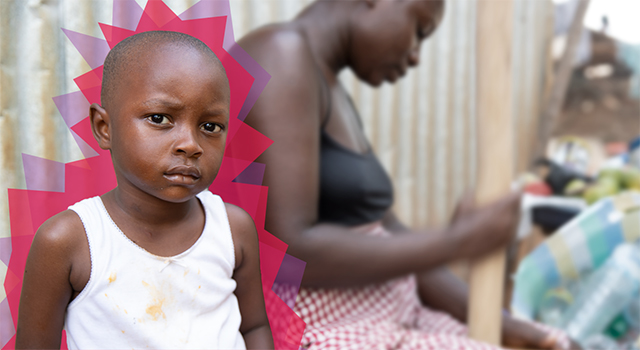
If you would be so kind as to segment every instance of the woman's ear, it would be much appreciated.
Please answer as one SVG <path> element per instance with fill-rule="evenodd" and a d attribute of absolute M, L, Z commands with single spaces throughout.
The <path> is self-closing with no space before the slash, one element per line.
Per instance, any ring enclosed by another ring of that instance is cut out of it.
<path fill-rule="evenodd" d="M 96 103 L 92 103 L 90 107 L 90 118 L 92 130 L 94 137 L 97 141 L 100 147 L 105 150 L 110 149 L 111 145 L 110 120 L 108 113 L 103 107 Z"/>

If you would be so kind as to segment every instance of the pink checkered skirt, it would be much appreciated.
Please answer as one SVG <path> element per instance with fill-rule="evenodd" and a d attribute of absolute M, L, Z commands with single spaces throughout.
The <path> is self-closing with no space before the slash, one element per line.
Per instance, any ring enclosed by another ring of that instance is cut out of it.
<path fill-rule="evenodd" d="M 383 283 L 357 288 L 301 288 L 293 310 L 307 323 L 302 342 L 302 347 L 311 350 L 331 349 L 340 350 L 358 349 L 437 350 L 449 349 L 462 350 L 499 349 L 495 346 L 468 339 L 466 326 L 445 313 L 432 310 L 422 305 L 418 296 L 416 279 L 414 274 Z M 359 231 L 369 235 L 390 236 L 380 225 Z M 568 346 L 568 339 L 564 337 L 563 341 Z"/>

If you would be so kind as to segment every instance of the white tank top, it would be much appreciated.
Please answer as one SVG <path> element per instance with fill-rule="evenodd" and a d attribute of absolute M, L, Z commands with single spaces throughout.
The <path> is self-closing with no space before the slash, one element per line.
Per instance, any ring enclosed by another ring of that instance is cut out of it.
<path fill-rule="evenodd" d="M 68 207 L 78 214 L 83 223 L 89 244 L 91 260 L 90 279 L 82 291 L 68 306 L 65 321 L 68 349 L 245 349 L 244 340 L 239 331 L 241 319 L 238 303 L 234 293 L 237 284 L 232 278 L 235 263 L 234 248 L 225 207 L 220 197 L 205 190 L 197 196 L 205 209 L 205 224 L 203 232 L 194 245 L 181 254 L 170 257 L 162 257 L 151 254 L 126 237 L 111 219 L 100 197 L 86 199 Z"/>

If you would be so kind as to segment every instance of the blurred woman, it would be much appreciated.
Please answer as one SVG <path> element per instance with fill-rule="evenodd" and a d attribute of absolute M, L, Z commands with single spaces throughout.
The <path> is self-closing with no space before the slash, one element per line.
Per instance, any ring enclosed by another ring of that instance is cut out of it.
<path fill-rule="evenodd" d="M 513 237 L 518 218 L 520 195 L 509 195 L 486 207 L 477 208 L 468 200 L 461 203 L 450 226 L 425 232 L 412 231 L 400 223 L 391 210 L 393 193 L 390 179 L 378 161 L 365 136 L 358 113 L 337 77 L 342 69 L 351 68 L 359 79 L 373 86 L 395 81 L 419 63 L 420 43 L 432 34 L 442 20 L 444 9 L 443 1 L 354 0 L 350 1 L 317 1 L 301 12 L 294 20 L 257 29 L 240 40 L 239 44 L 271 74 L 272 78 L 245 121 L 275 142 L 257 161 L 267 164 L 264 182 L 269 188 L 266 228 L 289 245 L 288 253 L 307 262 L 302 288 L 294 309 L 307 324 L 302 346 L 312 349 L 442 349 L 448 347 L 478 349 L 490 346 L 466 338 L 467 286 L 442 267 L 455 260 L 478 257 L 504 245 Z M 504 344 L 517 347 L 562 348 L 567 339 L 505 315 L 503 319 Z"/>

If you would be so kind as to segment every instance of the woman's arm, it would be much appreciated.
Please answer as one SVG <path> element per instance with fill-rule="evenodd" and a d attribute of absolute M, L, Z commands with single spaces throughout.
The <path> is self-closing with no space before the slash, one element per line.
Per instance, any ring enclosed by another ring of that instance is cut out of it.
<path fill-rule="evenodd" d="M 432 309 L 443 311 L 463 323 L 467 323 L 468 309 L 468 285 L 444 267 L 417 273 L 418 294 L 423 304 Z M 555 339 L 545 332 L 535 327 L 531 323 L 519 321 L 504 312 L 502 319 L 502 344 L 506 346 L 521 348 L 552 349 L 559 349 Z M 473 209 L 473 201 L 468 193 L 459 204 L 452 218 L 452 223 L 465 219 L 466 214 Z M 401 223 L 390 210 L 383 221 L 384 225 L 390 231 L 400 234 L 411 231 Z M 574 343 L 571 348 L 580 349 Z"/>
<path fill-rule="evenodd" d="M 389 239 L 357 235 L 344 226 L 317 223 L 319 179 L 320 130 L 324 108 L 322 102 L 321 83 L 318 79 L 318 70 L 313 57 L 302 36 L 293 30 L 267 30 L 252 33 L 240 41 L 240 45 L 271 74 L 271 79 L 245 121 L 275 142 L 257 161 L 267 164 L 264 183 L 269 186 L 266 228 L 289 245 L 289 253 L 307 262 L 303 284 L 309 286 L 338 286 L 359 285 L 386 280 L 417 271 L 422 271 L 442 265 L 454 259 L 482 254 L 506 242 L 512 235 L 511 219 L 505 218 L 505 213 L 510 214 L 517 199 L 508 198 L 475 213 L 464 222 L 446 229 L 436 230 L 427 235 L 399 235 Z M 501 220 L 488 219 L 488 216 L 499 212 Z"/>
<path fill-rule="evenodd" d="M 74 263 L 79 257 L 84 258 L 83 253 L 89 254 L 83 227 L 79 217 L 71 211 L 65 211 L 51 218 L 40 227 L 34 238 L 26 264 L 20 301 L 16 340 L 16 349 L 60 349 L 61 337 L 66 309 L 74 294 L 73 280 L 88 279 L 88 271 Z M 86 247 L 86 252 L 81 251 Z"/>
<path fill-rule="evenodd" d="M 237 284 L 235 294 L 237 298 L 242 319 L 240 327 L 240 331 L 244 338 L 247 349 L 273 349 L 274 347 L 270 326 L 266 315 L 264 298 L 262 288 L 259 258 L 259 247 L 258 238 L 254 223 L 250 216 L 242 208 L 229 204 L 225 204 L 234 241 L 236 261 L 233 277 Z"/>

